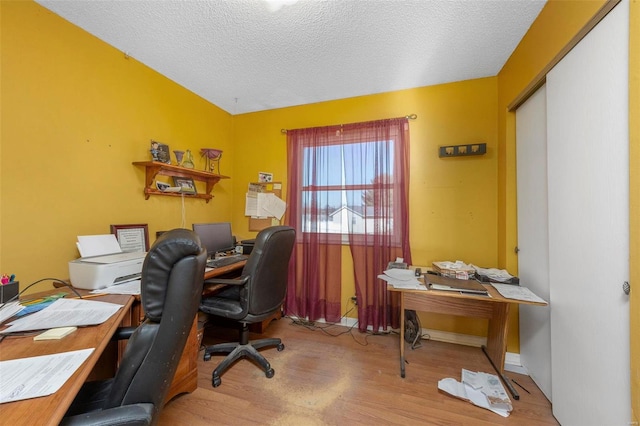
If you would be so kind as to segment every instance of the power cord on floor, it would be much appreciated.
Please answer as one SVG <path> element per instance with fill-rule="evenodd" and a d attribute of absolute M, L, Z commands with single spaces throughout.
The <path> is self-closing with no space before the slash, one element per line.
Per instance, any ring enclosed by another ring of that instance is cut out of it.
<path fill-rule="evenodd" d="M 340 322 L 332 323 L 327 322 L 323 323 L 320 323 L 296 316 L 287 316 L 293 325 L 302 326 L 313 331 L 320 331 L 332 337 L 336 337 L 349 333 L 355 342 L 362 346 L 366 346 L 369 344 L 368 339 L 371 336 L 381 336 L 393 334 L 393 331 L 383 332 L 377 331 L 379 332 L 368 331 L 362 332 L 357 336 L 353 332 L 359 322 L 356 319 L 355 323 L 350 326 L 345 326 L 341 324 L 341 321 L 346 318 L 358 306 L 354 304 L 351 308 L 346 311 L 340 318 Z M 347 329 L 338 333 L 331 333 L 329 330 L 333 327 L 347 327 Z M 359 339 L 364 333 L 364 342 L 360 341 Z M 348 301 L 352 301 L 351 297 Z"/>

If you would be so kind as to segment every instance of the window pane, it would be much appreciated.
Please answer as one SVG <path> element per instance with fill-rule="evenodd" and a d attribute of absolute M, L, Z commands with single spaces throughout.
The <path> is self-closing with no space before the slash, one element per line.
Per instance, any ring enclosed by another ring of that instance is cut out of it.
<path fill-rule="evenodd" d="M 341 145 L 328 145 L 317 147 L 308 147 L 303 150 L 303 184 L 301 214 L 304 232 L 339 234 L 355 233 L 362 234 L 393 230 L 393 140 L 379 142 L 360 142 Z M 351 189 L 356 185 L 359 189 Z"/>
<path fill-rule="evenodd" d="M 340 145 L 331 145 L 314 148 L 304 148 L 303 186 L 318 185 L 322 186 L 329 185 L 340 185 L 342 182 L 342 150 Z"/>

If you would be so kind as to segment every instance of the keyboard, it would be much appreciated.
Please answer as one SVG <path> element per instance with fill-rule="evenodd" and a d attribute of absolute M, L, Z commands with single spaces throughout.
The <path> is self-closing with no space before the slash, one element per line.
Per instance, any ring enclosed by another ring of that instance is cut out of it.
<path fill-rule="evenodd" d="M 206 264 L 208 268 L 217 268 L 230 265 L 246 260 L 246 256 L 239 255 L 237 256 L 230 256 L 213 259 L 208 260 Z"/>

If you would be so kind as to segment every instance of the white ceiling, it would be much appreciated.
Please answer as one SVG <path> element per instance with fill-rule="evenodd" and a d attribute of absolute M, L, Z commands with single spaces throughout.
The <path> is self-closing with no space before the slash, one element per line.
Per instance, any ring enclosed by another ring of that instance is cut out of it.
<path fill-rule="evenodd" d="M 545 0 L 267 0 L 35 0 L 40 4 L 228 112 L 237 114 L 498 75 L 500 70 L 545 4 Z"/>

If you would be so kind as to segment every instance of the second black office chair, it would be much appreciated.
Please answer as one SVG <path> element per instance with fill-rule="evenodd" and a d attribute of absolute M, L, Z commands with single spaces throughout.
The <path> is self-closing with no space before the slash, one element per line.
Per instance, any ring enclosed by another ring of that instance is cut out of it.
<path fill-rule="evenodd" d="M 239 342 L 217 344 L 205 348 L 204 360 L 208 361 L 213 353 L 228 353 L 227 357 L 212 372 L 212 385 L 217 388 L 221 383 L 220 376 L 237 360 L 247 357 L 261 366 L 267 378 L 273 377 L 274 371 L 264 356 L 259 353 L 258 349 L 275 345 L 280 352 L 284 347 L 280 338 L 271 338 L 249 341 L 249 324 L 263 321 L 278 312 L 285 299 L 287 285 L 288 267 L 295 240 L 295 230 L 287 226 L 274 226 L 261 231 L 256 238 L 255 244 L 239 279 L 208 279 L 207 284 L 224 284 L 228 286 L 213 296 L 205 298 L 201 301 L 200 310 L 206 313 L 238 321 L 241 326 Z"/>

